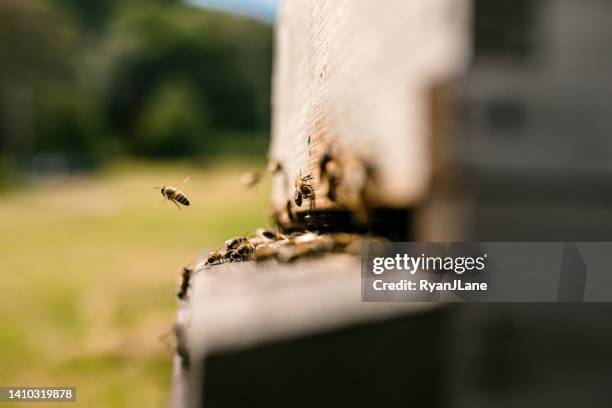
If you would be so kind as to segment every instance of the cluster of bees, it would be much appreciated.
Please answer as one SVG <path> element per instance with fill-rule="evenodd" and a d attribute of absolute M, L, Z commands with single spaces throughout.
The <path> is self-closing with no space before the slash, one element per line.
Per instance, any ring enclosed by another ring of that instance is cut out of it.
<path fill-rule="evenodd" d="M 211 252 L 207 258 L 206 265 L 210 265 L 218 263 L 231 262 L 235 262 L 251 260 L 255 251 L 256 247 L 250 240 L 243 236 L 238 236 L 226 241 L 224 250 L 218 249 Z"/>
<path fill-rule="evenodd" d="M 274 223 L 284 229 L 292 229 L 299 223 L 294 207 L 301 208 L 308 202 L 308 210 L 315 210 L 315 191 L 322 199 L 327 200 L 325 208 L 332 210 L 346 210 L 350 214 L 355 225 L 368 225 L 371 216 L 370 211 L 371 198 L 376 196 L 376 174 L 375 170 L 368 161 L 356 155 L 338 154 L 330 146 L 320 157 L 313 174 L 299 174 L 293 182 L 293 193 L 283 206 L 274 210 L 271 214 Z M 268 171 L 272 174 L 281 173 L 285 178 L 285 185 L 288 185 L 287 174 L 279 161 L 271 161 Z M 315 189 L 315 179 L 319 181 Z"/>
<path fill-rule="evenodd" d="M 212 265 L 230 262 L 251 261 L 249 260 L 262 261 L 275 259 L 281 262 L 291 262 L 300 258 L 315 256 L 327 253 L 340 252 L 358 253 L 361 246 L 361 236 L 357 234 L 343 233 L 326 233 L 320 234 L 312 232 L 294 233 L 286 235 L 276 231 L 260 229 L 254 237 L 248 238 L 240 236 L 227 240 L 225 244 L 225 249 L 218 249 L 211 252 L 208 256 L 205 265 Z"/>
<path fill-rule="evenodd" d="M 275 230 L 259 229 L 254 237 L 239 236 L 226 240 L 224 248 L 215 250 L 209 253 L 205 262 L 207 266 L 231 262 L 276 260 L 280 262 L 291 262 L 301 258 L 319 256 L 324 254 L 341 252 L 359 254 L 363 235 L 348 233 L 327 233 L 305 232 L 282 233 Z M 319 184 L 316 192 L 338 208 L 348 210 L 356 224 L 366 224 L 369 218 L 367 201 L 368 191 L 375 181 L 374 170 L 363 160 L 355 156 L 339 157 L 329 148 L 320 158 L 317 168 Z M 312 174 L 302 175 L 301 171 L 293 183 L 294 189 L 292 200 L 288 199 L 282 209 L 276 210 L 271 214 L 275 224 L 283 230 L 293 230 L 298 222 L 293 206 L 302 207 L 305 203 L 309 203 L 309 209 L 314 209 L 315 195 L 314 178 Z M 179 203 L 187 207 L 190 203 L 184 192 L 173 186 L 163 186 L 158 188 L 165 199 L 173 203 L 180 209 Z M 178 295 L 179 299 L 184 299 L 187 295 L 194 269 L 184 268 Z M 251 188 L 258 184 L 262 177 L 261 173 L 249 172 L 243 174 L 240 181 L 245 188 Z M 269 162 L 268 171 L 272 175 L 280 173 L 285 177 L 285 185 L 290 185 L 285 170 L 280 162 L 273 160 Z M 308 225 L 310 215 L 306 215 L 304 219 Z"/>
<path fill-rule="evenodd" d="M 253 261 L 262 262 L 270 260 L 275 260 L 282 263 L 289 263 L 304 258 L 320 256 L 331 253 L 342 253 L 359 254 L 364 236 L 352 233 L 331 233 L 297 232 L 286 234 L 271 230 L 259 229 L 255 236 L 248 238 L 244 236 L 238 236 L 225 241 L 225 249 L 218 249 L 209 253 L 205 262 L 205 266 L 209 266 L 232 262 Z M 179 291 L 176 296 L 183 301 L 187 297 L 191 279 L 195 271 L 190 267 L 184 267 L 181 277 Z M 368 240 L 380 241 L 384 238 L 368 236 Z"/>

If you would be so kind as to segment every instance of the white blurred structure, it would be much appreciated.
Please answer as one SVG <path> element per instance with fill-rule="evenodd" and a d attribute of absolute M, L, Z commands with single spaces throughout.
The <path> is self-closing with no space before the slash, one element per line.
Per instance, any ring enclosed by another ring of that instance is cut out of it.
<path fill-rule="evenodd" d="M 469 0 L 430 0 L 414 1 L 392 0 L 383 2 L 360 0 L 351 1 L 343 0 L 289 0 L 280 2 L 277 24 L 273 100 L 273 138 L 270 153 L 271 159 L 280 161 L 287 172 L 287 177 L 277 177 L 273 183 L 273 204 L 278 207 L 284 205 L 293 191 L 293 181 L 299 173 L 316 175 L 318 159 L 325 149 L 335 145 L 341 153 L 357 155 L 373 166 L 377 173 L 379 204 L 384 207 L 409 207 L 423 198 L 429 188 L 432 169 L 430 94 L 434 86 L 457 76 L 466 66 L 469 56 L 469 26 L 470 4 Z"/>
<path fill-rule="evenodd" d="M 475 4 L 474 61 L 458 90 L 460 118 L 457 135 L 457 157 L 469 175 L 474 205 L 471 227 L 466 233 L 471 238 L 482 240 L 606 241 L 612 239 L 612 124 L 610 120 L 612 85 L 612 54 L 609 47 L 612 42 L 612 2 L 605 0 L 574 1 L 570 0 L 503 0 L 494 2 L 477 0 Z"/>

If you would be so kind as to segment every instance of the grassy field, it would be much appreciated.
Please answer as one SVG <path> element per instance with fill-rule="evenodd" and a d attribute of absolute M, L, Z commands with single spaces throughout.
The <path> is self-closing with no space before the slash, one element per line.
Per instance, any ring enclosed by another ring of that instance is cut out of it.
<path fill-rule="evenodd" d="M 76 386 L 78 403 L 65 406 L 102 407 L 163 407 L 167 405 L 169 395 L 172 349 L 158 337 L 169 331 L 174 319 L 178 275 L 183 265 L 189 264 L 211 246 L 219 245 L 229 236 L 251 232 L 257 227 L 267 225 L 266 208 L 269 187 L 266 183 L 245 191 L 239 183 L 240 172 L 263 168 L 263 162 L 225 162 L 201 168 L 180 164 L 128 163 L 114 166 L 95 175 L 74 177 L 57 186 L 35 186 L 0 194 L 0 254 L 2 265 L 2 298 L 0 305 L 0 385 Z M 170 202 L 160 208 L 161 196 L 152 186 L 180 181 L 188 175 L 192 178 L 184 189 L 193 205 L 180 213 Z M 64 404 L 48 404 L 57 407 Z"/>

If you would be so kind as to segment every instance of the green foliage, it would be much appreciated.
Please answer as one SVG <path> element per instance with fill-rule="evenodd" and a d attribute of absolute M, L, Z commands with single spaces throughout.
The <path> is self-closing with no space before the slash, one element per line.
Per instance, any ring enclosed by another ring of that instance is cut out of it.
<path fill-rule="evenodd" d="M 192 89 L 187 84 L 165 83 L 152 94 L 144 108 L 137 125 L 135 147 L 137 153 L 152 156 L 186 156 L 198 150 L 199 140 L 205 133 L 206 113 Z"/>
<path fill-rule="evenodd" d="M 11 185 L 11 167 L 9 161 L 6 156 L 0 153 L 0 192 L 6 188 Z M 0 346 L 1 348 L 1 343 Z"/>
<path fill-rule="evenodd" d="M 53 80 L 52 74 L 69 72 L 69 54 L 73 51 L 75 32 L 70 26 L 62 13 L 43 0 L 3 0 L 0 4 L 0 60 L 0 74 L 3 87 L 10 81 L 27 79 L 28 81 Z"/>
<path fill-rule="evenodd" d="M 201 157 L 228 150 L 215 148 L 214 144 L 239 134 L 247 141 L 229 152 L 235 154 L 259 153 L 263 139 L 255 139 L 268 132 L 270 121 L 270 91 L 272 32 L 271 27 L 246 19 L 197 9 L 176 0 L 96 0 L 84 2 L 77 0 L 8 0 L 0 4 L 0 16 L 10 24 L 0 26 L 0 115 L 7 119 L 0 127 L 0 146 L 5 156 L 27 168 L 29 161 L 39 153 L 52 151 L 75 161 L 95 163 L 114 156 L 109 152 L 120 152 L 150 157 Z"/>
<path fill-rule="evenodd" d="M 79 89 L 71 83 L 58 85 L 57 82 L 48 92 L 44 92 L 37 98 L 35 107 L 36 117 L 33 147 L 35 152 L 61 152 L 73 162 L 85 162 L 94 163 L 103 159 L 101 148 L 102 134 L 99 121 L 91 104 L 86 103 L 85 95 L 81 94 Z"/>
<path fill-rule="evenodd" d="M 54 0 L 54 5 L 61 9 L 74 20 L 74 24 L 78 25 L 82 29 L 93 28 L 98 29 L 104 26 L 112 15 L 118 3 L 118 0 L 89 0 L 85 1 L 79 0 Z"/>
<path fill-rule="evenodd" d="M 149 5 L 145 7 L 128 7 L 115 22 L 112 28 L 113 35 L 107 44 L 109 59 L 116 62 L 110 70 L 105 88 L 105 111 L 112 126 L 129 134 L 148 99 L 156 90 L 158 84 L 173 81 L 177 78 L 188 80 L 193 86 L 195 97 L 209 107 L 209 118 L 212 126 L 218 129 L 252 129 L 268 127 L 269 121 L 268 105 L 269 101 L 271 48 L 271 30 L 257 23 L 216 13 L 202 12 L 181 6 L 169 6 Z M 266 106 L 262 115 L 257 103 Z"/>

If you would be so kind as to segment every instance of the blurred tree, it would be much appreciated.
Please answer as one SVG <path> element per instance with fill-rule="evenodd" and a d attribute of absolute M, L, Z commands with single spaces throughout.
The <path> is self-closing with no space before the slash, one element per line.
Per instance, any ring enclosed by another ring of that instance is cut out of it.
<path fill-rule="evenodd" d="M 255 129 L 268 128 L 271 66 L 271 28 L 253 21 L 190 8 L 182 5 L 150 5 L 146 7 L 127 7 L 113 24 L 107 47 L 111 64 L 104 88 L 104 111 L 112 130 L 126 138 L 129 145 L 133 145 L 130 140 L 137 136 L 135 131 L 149 99 L 161 84 L 179 78 L 192 85 L 191 96 L 198 106 L 208 106 L 208 111 L 204 112 L 211 127 L 218 130 Z"/>
<path fill-rule="evenodd" d="M 53 4 L 64 10 L 72 19 L 75 24 L 82 30 L 98 30 L 104 27 L 113 14 L 119 2 L 118 0 L 89 0 L 85 1 L 79 0 L 53 0 Z"/>
<path fill-rule="evenodd" d="M 181 0 L 110 0 L 51 0 L 53 4 L 66 12 L 78 26 L 82 30 L 103 30 L 119 8 L 125 4 L 138 5 L 136 4 L 156 3 L 162 5 L 181 3 Z"/>
<path fill-rule="evenodd" d="M 137 153 L 158 157 L 165 157 L 188 156 L 198 149 L 201 137 L 205 134 L 206 120 L 206 112 L 189 84 L 168 82 L 161 85 L 149 99 L 140 118 L 136 132 L 135 148 Z"/>
<path fill-rule="evenodd" d="M 74 32 L 70 29 L 62 15 L 52 8 L 47 2 L 40 0 L 31 0 L 26 2 L 18 0 L 3 0 L 0 4 L 0 76 L 0 154 L 18 161 L 31 155 L 34 149 L 34 125 L 36 118 L 36 102 L 46 83 L 53 81 L 59 83 L 66 80 L 71 71 L 71 62 L 69 56 L 74 44 Z"/>
<path fill-rule="evenodd" d="M 87 95 L 77 82 L 59 83 L 48 84 L 44 92 L 36 98 L 36 113 L 34 147 L 35 153 L 46 152 L 53 152 L 61 155 L 74 166 L 87 167 L 103 159 L 100 123 L 93 106 L 87 102 Z"/>
<path fill-rule="evenodd" d="M 42 0 L 30 0 L 26 2 L 19 0 L 3 0 L 0 4 L 0 17 L 3 22 L 0 26 L 0 40 L 2 44 L 0 51 L 0 71 L 5 79 L 7 75 L 37 74 L 41 76 L 51 70 L 55 72 L 66 67 L 65 55 L 70 49 L 73 44 L 74 32 L 70 29 L 62 15 Z"/>
<path fill-rule="evenodd" d="M 210 138 L 222 135 L 235 141 L 235 135 L 268 132 L 270 116 L 270 90 L 272 39 L 271 27 L 246 19 L 207 11 L 187 5 L 179 0 L 27 0 L 2 0 L 0 4 L 0 115 L 0 162 L 19 162 L 26 169 L 38 153 L 54 153 L 71 162 L 95 162 L 109 156 L 108 148 L 149 156 L 197 156 L 214 144 Z"/>

